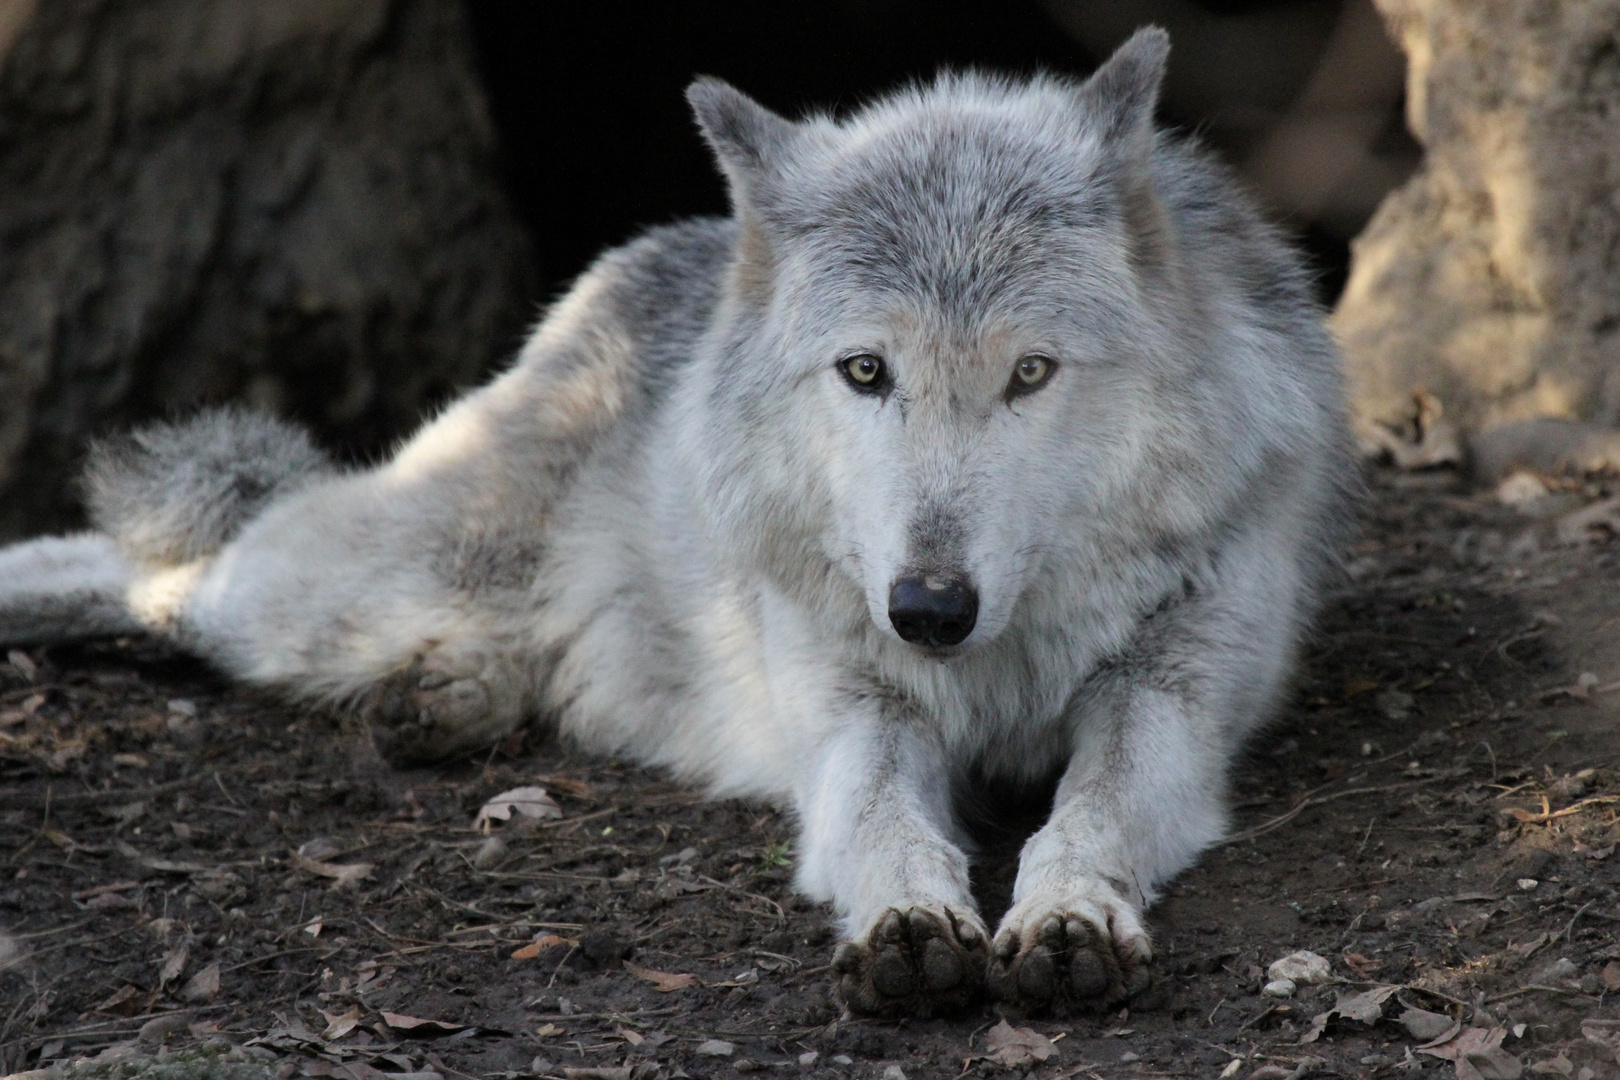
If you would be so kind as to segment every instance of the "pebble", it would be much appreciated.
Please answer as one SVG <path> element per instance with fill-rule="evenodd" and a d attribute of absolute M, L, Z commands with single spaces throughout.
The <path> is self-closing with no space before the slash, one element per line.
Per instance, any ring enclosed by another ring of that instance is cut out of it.
<path fill-rule="evenodd" d="M 1287 978 L 1277 978 L 1267 983 L 1262 990 L 1263 995 L 1275 998 L 1292 998 L 1296 992 L 1297 986 L 1294 980 Z"/>
<path fill-rule="evenodd" d="M 830 1062 L 835 1065 L 844 1066 L 848 1066 L 853 1064 L 853 1060 L 850 1056 L 843 1054 L 838 1054 L 830 1057 Z"/>
<path fill-rule="evenodd" d="M 719 1057 L 729 1057 L 733 1054 L 735 1049 L 734 1044 L 720 1039 L 710 1039 L 697 1046 L 694 1052 L 700 1056 Z"/>
<path fill-rule="evenodd" d="M 1309 985 L 1330 982 L 1333 978 L 1327 959 L 1313 952 L 1302 950 L 1287 955 L 1273 962 L 1268 969 L 1267 974 L 1269 980 L 1289 980 L 1298 985 Z"/>
<path fill-rule="evenodd" d="M 899 1065 L 889 1065 L 884 1069 L 883 1076 L 883 1080 L 907 1080 L 907 1076 Z"/>
<path fill-rule="evenodd" d="M 798 1056 L 798 1062 L 801 1067 L 809 1067 L 814 1065 L 820 1056 L 817 1051 L 808 1051 Z"/>

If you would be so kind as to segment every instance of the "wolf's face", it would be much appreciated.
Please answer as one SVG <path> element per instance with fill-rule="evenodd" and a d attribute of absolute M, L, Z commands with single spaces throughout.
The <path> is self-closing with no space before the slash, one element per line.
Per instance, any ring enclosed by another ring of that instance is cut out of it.
<path fill-rule="evenodd" d="M 748 443 L 773 446 L 766 460 L 734 463 L 795 507 L 808 507 L 824 555 L 859 586 L 874 624 L 933 654 L 965 650 L 990 640 L 1014 618 L 1021 598 L 1062 565 L 1095 516 L 1130 482 L 1156 414 L 1153 391 L 1174 348 L 1159 340 L 1143 276 L 1165 270 L 1146 167 L 1159 65 L 1116 59 L 1081 88 L 1053 81 L 1014 86 L 977 78 L 950 78 L 842 123 L 782 121 L 722 84 L 699 83 L 690 96 L 733 184 L 741 234 L 733 287 L 738 308 L 730 370 L 714 393 L 729 398 L 727 413 L 769 430 L 749 432 Z"/>

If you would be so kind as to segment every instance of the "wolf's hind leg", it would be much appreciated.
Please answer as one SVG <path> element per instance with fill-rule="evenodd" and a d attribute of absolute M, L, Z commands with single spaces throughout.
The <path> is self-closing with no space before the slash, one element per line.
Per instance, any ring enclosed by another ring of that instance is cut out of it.
<path fill-rule="evenodd" d="M 518 658 L 504 655 L 490 643 L 465 641 L 448 643 L 430 642 L 405 665 L 387 674 L 360 697 L 359 710 L 380 753 L 390 760 L 401 762 L 433 760 L 491 745 L 520 728 L 526 716 L 528 694 Z"/>

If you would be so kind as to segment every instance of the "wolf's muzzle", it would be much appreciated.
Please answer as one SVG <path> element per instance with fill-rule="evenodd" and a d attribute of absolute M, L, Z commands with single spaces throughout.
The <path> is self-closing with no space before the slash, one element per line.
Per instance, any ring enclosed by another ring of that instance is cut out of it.
<path fill-rule="evenodd" d="M 889 598 L 889 616 L 894 629 L 903 640 L 913 644 L 933 647 L 954 646 L 965 640 L 973 630 L 978 612 L 978 595 L 972 584 L 966 578 L 929 575 L 899 578 L 892 585 Z"/>

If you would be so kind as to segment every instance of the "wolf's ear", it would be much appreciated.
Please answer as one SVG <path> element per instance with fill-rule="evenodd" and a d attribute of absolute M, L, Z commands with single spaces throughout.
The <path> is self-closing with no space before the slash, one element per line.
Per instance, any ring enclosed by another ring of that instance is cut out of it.
<path fill-rule="evenodd" d="M 744 205 L 756 199 L 763 181 L 767 180 L 794 139 L 798 125 L 765 108 L 726 82 L 710 77 L 701 77 L 688 86 L 686 96 L 702 133 L 710 144 L 732 187 L 734 201 Z"/>
<path fill-rule="evenodd" d="M 1139 29 L 1080 87 L 1078 93 L 1083 110 L 1098 128 L 1103 142 L 1137 144 L 1145 152 L 1153 129 L 1152 125 L 1169 49 L 1169 34 L 1161 28 L 1152 26 Z"/>

